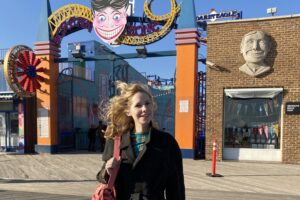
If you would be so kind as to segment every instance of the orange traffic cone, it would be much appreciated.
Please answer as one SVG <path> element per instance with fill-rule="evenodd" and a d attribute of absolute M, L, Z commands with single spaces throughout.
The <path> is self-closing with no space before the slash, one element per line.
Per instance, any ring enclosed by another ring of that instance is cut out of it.
<path fill-rule="evenodd" d="M 215 138 L 213 144 L 212 160 L 212 171 L 211 173 L 207 173 L 206 175 L 212 177 L 222 177 L 222 175 L 218 174 L 216 174 L 216 165 L 217 149 L 217 143 Z"/>

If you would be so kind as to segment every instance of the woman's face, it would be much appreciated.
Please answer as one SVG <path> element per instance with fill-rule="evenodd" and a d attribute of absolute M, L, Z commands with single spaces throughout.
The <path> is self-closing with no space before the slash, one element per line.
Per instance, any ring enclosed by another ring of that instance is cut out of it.
<path fill-rule="evenodd" d="M 108 7 L 100 11 L 95 11 L 94 15 L 93 24 L 96 35 L 105 42 L 107 43 L 111 43 L 115 41 L 122 33 L 126 25 L 127 21 L 127 19 L 126 8 L 124 7 L 120 9 L 113 9 L 112 7 Z"/>
<path fill-rule="evenodd" d="M 150 98 L 146 93 L 142 92 L 137 92 L 132 98 L 130 104 L 129 110 L 128 112 L 128 116 L 130 116 L 133 118 L 136 130 L 147 130 L 148 127 L 151 120 L 152 120 L 153 114 L 153 103 Z"/>

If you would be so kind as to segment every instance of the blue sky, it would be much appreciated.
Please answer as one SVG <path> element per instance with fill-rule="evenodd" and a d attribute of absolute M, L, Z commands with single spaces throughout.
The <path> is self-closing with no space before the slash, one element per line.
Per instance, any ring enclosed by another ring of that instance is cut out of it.
<path fill-rule="evenodd" d="M 42 0 L 0 0 L 0 48 L 9 48 L 15 45 L 23 44 L 33 48 L 38 34 L 39 19 Z M 295 14 L 300 14 L 300 3 L 296 0 L 206 0 L 194 0 L 196 9 L 196 14 L 208 14 L 211 8 L 215 8 L 219 12 L 223 11 L 236 10 L 243 11 L 243 18 L 258 18 L 271 16 L 266 13 L 267 8 L 273 7 L 277 7 L 277 11 L 276 16 Z M 156 74 L 163 78 L 172 78 L 174 75 L 176 62 L 174 57 L 166 57 L 164 58 L 153 58 L 128 60 L 129 63 L 140 72 L 144 72 L 148 75 Z M 65 37 L 62 43 L 62 57 L 67 57 L 67 43 L 74 42 L 92 40 L 100 41 L 93 31 L 90 34 L 86 29 Z M 167 37 L 153 44 L 147 46 L 148 51 L 152 51 L 175 50 L 175 35 L 173 30 Z M 50 0 L 52 11 L 54 11 L 65 5 L 74 3 L 86 5 L 90 7 L 90 0 Z M 153 4 L 153 12 L 156 14 L 163 14 L 168 12 L 170 7 L 169 0 L 155 0 Z M 134 53 L 136 48 L 123 45 L 116 48 L 110 48 L 117 53 Z M 142 15 L 144 0 L 136 0 L 135 11 L 135 15 L 140 16 Z M 206 47 L 201 46 L 199 53 L 205 55 Z M 199 65 L 200 69 L 203 69 L 204 65 Z M 179 3 L 185 0 L 176 0 Z"/>

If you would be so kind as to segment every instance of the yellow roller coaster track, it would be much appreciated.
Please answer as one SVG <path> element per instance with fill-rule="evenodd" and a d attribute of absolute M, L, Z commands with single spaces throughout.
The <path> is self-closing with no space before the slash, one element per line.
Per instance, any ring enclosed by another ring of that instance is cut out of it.
<path fill-rule="evenodd" d="M 56 33 L 61 24 L 67 20 L 68 20 L 73 17 L 80 17 L 88 20 L 92 22 L 93 20 L 92 13 L 91 9 L 85 6 L 78 4 L 69 4 L 67 5 L 62 7 L 57 10 L 49 16 L 48 21 L 48 22 L 50 26 L 51 33 L 51 37 L 53 37 Z"/>
<path fill-rule="evenodd" d="M 176 5 L 176 0 L 170 0 L 171 5 L 171 9 L 170 13 L 160 16 L 154 15 L 151 11 L 148 5 L 148 0 L 146 0 L 144 4 L 144 9 L 146 16 L 150 19 L 154 21 L 160 21 L 167 20 L 165 24 L 161 29 L 160 31 L 156 32 L 143 36 L 127 36 L 121 35 L 116 42 L 128 45 L 142 45 L 154 42 L 158 40 L 168 33 L 170 30 L 177 15 L 180 10 L 180 7 Z"/>
<path fill-rule="evenodd" d="M 171 27 L 176 17 L 180 10 L 180 7 L 176 5 L 176 0 L 170 0 L 171 5 L 171 9 L 170 13 L 160 16 L 153 14 L 148 5 L 148 0 L 145 0 L 144 6 L 144 10 L 147 17 L 152 20 L 157 22 L 162 21 L 166 21 L 166 22 L 160 31 L 156 32 L 143 36 L 128 36 L 122 35 L 118 38 L 117 42 L 122 44 L 131 45 L 142 45 L 154 42 L 158 40 L 168 33 L 171 29 Z M 93 17 L 91 9 L 85 6 L 78 4 L 70 4 L 65 6 L 64 6 L 57 10 L 49 16 L 48 21 L 50 26 L 51 34 L 52 38 L 56 33 L 61 24 L 67 20 L 73 17 L 80 17 L 88 20 L 93 23 Z"/>
<path fill-rule="evenodd" d="M 149 8 L 148 4 L 148 0 L 146 0 L 144 3 L 144 11 L 147 17 L 152 20 L 155 21 L 162 21 L 167 20 L 174 14 L 174 10 L 177 16 L 177 14 L 180 10 L 180 6 L 177 6 L 176 1 L 174 0 L 170 0 L 171 6 L 171 12 L 161 16 L 155 15 L 152 13 L 151 8 Z M 149 1 L 152 3 L 150 3 L 151 5 L 154 0 Z"/>

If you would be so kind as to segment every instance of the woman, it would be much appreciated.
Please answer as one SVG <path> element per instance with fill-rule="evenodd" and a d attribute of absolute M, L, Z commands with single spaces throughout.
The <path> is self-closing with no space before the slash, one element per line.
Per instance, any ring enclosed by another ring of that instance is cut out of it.
<path fill-rule="evenodd" d="M 121 82 L 117 82 L 117 88 L 120 94 L 112 98 L 108 108 L 108 120 L 109 124 L 106 131 L 106 136 L 107 140 L 104 152 L 102 156 L 104 163 L 102 168 L 97 177 L 100 182 L 107 183 L 108 178 L 112 168 L 119 164 L 120 166 L 115 185 L 118 200 L 141 200 L 161 200 L 165 199 L 170 200 L 185 200 L 185 193 L 183 171 L 181 152 L 175 139 L 170 134 L 157 130 L 152 120 L 155 105 L 149 89 L 146 85 L 138 84 L 128 84 Z M 121 135 L 120 156 L 120 163 L 113 158 L 113 139 L 115 135 Z"/>

